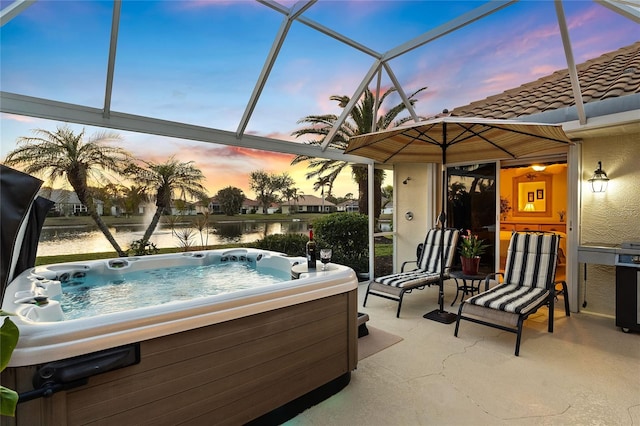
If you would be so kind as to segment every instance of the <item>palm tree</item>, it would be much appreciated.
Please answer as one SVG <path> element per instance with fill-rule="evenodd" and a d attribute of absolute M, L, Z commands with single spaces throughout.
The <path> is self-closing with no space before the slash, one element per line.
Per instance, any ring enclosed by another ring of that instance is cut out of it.
<path fill-rule="evenodd" d="M 330 147 L 343 150 L 348 146 L 349 139 L 354 136 L 372 132 L 374 117 L 377 117 L 375 130 L 381 130 L 400 125 L 412 118 L 408 117 L 397 120 L 398 115 L 407 109 L 403 102 L 391 108 L 385 113 L 381 113 L 381 107 L 387 97 L 396 91 L 394 86 L 383 93 L 376 109 L 376 99 L 370 90 L 366 89 L 360 101 L 349 114 L 349 119 L 344 122 L 329 145 Z M 316 178 L 326 178 L 330 184 L 330 189 L 337 177 L 349 163 L 342 161 L 316 158 L 304 155 L 297 155 L 291 164 L 297 164 L 304 161 L 308 161 L 310 170 L 306 175 L 307 179 Z M 298 137 L 305 135 L 321 135 L 319 139 L 307 141 L 310 144 L 321 145 L 339 117 L 332 114 L 312 115 L 303 118 L 297 122 L 311 125 L 295 131 L 291 134 Z M 353 178 L 358 185 L 359 193 L 359 211 L 366 214 L 368 207 L 368 197 L 367 184 L 368 178 L 367 167 L 360 165 L 351 165 Z M 375 169 L 374 178 L 374 211 L 377 218 L 380 213 L 381 201 L 381 187 L 384 176 L 384 171 Z M 341 108 L 345 108 L 351 99 L 347 96 L 332 95 L 330 99 L 338 102 Z M 414 97 L 427 87 L 423 87 L 412 93 L 409 99 L 412 105 L 417 101 Z"/>
<path fill-rule="evenodd" d="M 318 176 L 317 180 L 314 182 L 313 187 L 314 191 L 316 191 L 321 190 L 321 194 L 324 198 L 325 192 L 325 191 L 324 187 L 328 185 L 327 196 L 331 196 L 332 194 L 333 180 L 329 179 L 331 178 L 327 176 Z"/>
<path fill-rule="evenodd" d="M 292 199 L 296 204 L 300 197 L 304 193 L 298 188 L 291 186 L 288 187 L 283 189 L 282 192 L 283 198 L 287 200 L 287 205 L 289 205 L 289 214 L 294 214 L 292 213 L 297 212 L 297 208 L 295 208 L 290 204 Z"/>
<path fill-rule="evenodd" d="M 381 189 L 382 193 L 382 195 L 386 200 L 382 208 L 386 208 L 387 205 L 393 201 L 393 186 L 391 185 L 387 185 Z"/>
<path fill-rule="evenodd" d="M 94 201 L 94 196 L 88 185 L 89 179 L 98 183 L 109 182 L 105 172 L 121 172 L 123 165 L 128 164 L 131 159 L 130 153 L 120 148 L 107 145 L 103 143 L 121 139 L 118 134 L 110 132 L 100 132 L 84 141 L 85 129 L 76 135 L 68 126 L 59 126 L 55 132 L 37 128 L 34 133 L 39 136 L 29 137 L 20 137 L 17 142 L 19 147 L 8 154 L 4 162 L 8 165 L 22 166 L 24 171 L 30 174 L 43 175 L 45 179 L 53 184 L 57 179 L 66 179 L 73 189 L 91 217 L 113 247 L 120 257 L 127 255 L 120 247 L 97 211 Z"/>
<path fill-rule="evenodd" d="M 256 195 L 256 200 L 261 204 L 264 215 L 268 213 L 268 209 L 271 204 L 279 202 L 281 198 L 278 194 L 282 192 L 293 185 L 293 179 L 285 172 L 281 174 L 269 173 L 263 170 L 258 170 L 250 173 L 250 178 L 249 185 Z"/>
<path fill-rule="evenodd" d="M 136 185 L 132 185 L 129 187 L 123 187 L 123 208 L 126 214 L 131 215 L 135 214 L 140 204 L 144 203 L 149 201 L 149 197 L 144 188 L 140 186 Z"/>
<path fill-rule="evenodd" d="M 324 214 L 325 206 L 324 207 L 325 200 L 325 186 L 328 186 L 327 197 L 331 196 L 333 181 L 327 176 L 318 176 L 316 182 L 314 182 L 313 187 L 314 191 L 318 191 L 319 189 L 321 190 L 322 208 L 321 210 Z"/>
<path fill-rule="evenodd" d="M 146 168 L 131 164 L 126 171 L 127 175 L 150 192 L 155 190 L 155 198 L 157 208 L 152 219 L 143 236 L 141 243 L 146 244 L 155 230 L 163 213 L 170 213 L 171 202 L 175 193 L 179 193 L 182 200 L 189 196 L 198 199 L 205 197 L 205 189 L 200 182 L 205 178 L 201 171 L 192 165 L 193 162 L 180 163 L 172 157 L 164 163 L 158 164 L 145 162 Z"/>

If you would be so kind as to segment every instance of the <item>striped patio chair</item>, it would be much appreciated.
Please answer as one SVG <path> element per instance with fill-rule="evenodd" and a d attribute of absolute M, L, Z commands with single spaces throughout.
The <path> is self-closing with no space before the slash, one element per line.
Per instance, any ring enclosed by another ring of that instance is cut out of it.
<path fill-rule="evenodd" d="M 397 317 L 399 317 L 403 298 L 405 293 L 409 293 L 415 289 L 423 289 L 427 286 L 439 283 L 441 267 L 440 247 L 442 230 L 438 229 L 430 229 L 427 234 L 424 243 L 419 246 L 417 260 L 404 262 L 401 268 L 402 272 L 376 278 L 368 286 L 363 305 L 365 307 L 369 295 L 377 296 L 392 300 L 398 301 Z M 444 232 L 444 251 L 445 261 L 444 280 L 449 278 L 448 272 L 452 264 L 459 235 L 459 230 L 446 228 Z M 404 272 L 406 266 L 415 263 L 418 268 Z"/>
<path fill-rule="evenodd" d="M 570 315 L 566 281 L 555 282 L 555 273 L 558 256 L 558 248 L 560 236 L 554 233 L 530 232 L 514 232 L 511 238 L 507 254 L 505 272 L 492 274 L 487 277 L 485 291 L 462 302 L 459 308 L 454 335 L 458 335 L 460 320 L 466 320 L 511 332 L 517 333 L 515 356 L 519 355 L 523 323 L 526 318 L 543 306 L 549 306 L 548 325 L 548 332 L 553 333 L 553 322 L 554 300 L 560 293 L 564 296 L 566 317 Z M 503 277 L 503 282 L 488 290 L 490 279 L 498 279 L 498 275 Z M 561 290 L 556 290 L 557 285 L 561 286 Z"/>

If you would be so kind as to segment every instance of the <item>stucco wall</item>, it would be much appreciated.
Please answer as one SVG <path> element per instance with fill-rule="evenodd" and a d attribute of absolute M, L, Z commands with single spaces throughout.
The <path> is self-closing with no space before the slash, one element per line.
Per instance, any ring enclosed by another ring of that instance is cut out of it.
<path fill-rule="evenodd" d="M 396 271 L 400 271 L 401 265 L 404 261 L 415 260 L 416 246 L 423 242 L 428 229 L 434 226 L 431 222 L 432 215 L 430 211 L 433 205 L 429 202 L 428 183 L 429 185 L 430 167 L 426 164 L 399 164 L 394 167 L 394 190 L 396 194 L 394 209 L 397 216 L 397 222 L 395 227 L 396 235 L 396 241 L 394 265 Z M 413 214 L 413 220 L 408 220 L 405 216 L 408 211 Z M 410 176 L 406 185 L 402 182 Z"/>
<path fill-rule="evenodd" d="M 580 244 L 597 243 L 619 244 L 624 241 L 640 241 L 640 133 L 601 138 L 582 140 L 582 163 L 583 167 L 580 233 Z M 615 316 L 615 266 L 587 265 L 586 307 L 582 310 Z M 602 161 L 602 167 L 610 179 L 606 193 L 593 193 L 588 181 L 597 167 L 598 161 Z M 584 265 L 579 264 L 580 303 L 585 295 Z"/>

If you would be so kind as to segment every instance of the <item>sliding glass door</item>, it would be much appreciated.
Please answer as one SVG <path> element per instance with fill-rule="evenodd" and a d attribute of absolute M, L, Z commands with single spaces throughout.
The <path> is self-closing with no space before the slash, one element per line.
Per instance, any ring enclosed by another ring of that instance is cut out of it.
<path fill-rule="evenodd" d="M 496 176 L 497 168 L 496 163 L 479 164 L 447 167 L 448 186 L 447 203 L 447 226 L 465 230 L 469 230 L 490 245 L 481 257 L 480 272 L 492 272 L 495 267 L 495 252 L 497 189 L 497 181 Z M 454 263 L 459 267 L 460 263 L 459 255 Z"/>

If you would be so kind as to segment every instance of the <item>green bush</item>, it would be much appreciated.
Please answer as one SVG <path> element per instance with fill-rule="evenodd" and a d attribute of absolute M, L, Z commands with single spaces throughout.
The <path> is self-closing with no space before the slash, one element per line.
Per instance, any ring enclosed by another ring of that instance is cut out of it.
<path fill-rule="evenodd" d="M 19 329 L 9 318 L 5 317 L 0 328 L 0 373 L 4 370 L 9 362 L 14 349 L 16 347 L 19 337 Z M 4 386 L 0 386 L 0 415 L 5 416 L 15 416 L 15 411 L 19 396 L 17 392 Z M 0 309 L 0 316 L 9 315 Z"/>
<path fill-rule="evenodd" d="M 368 273 L 368 216 L 358 213 L 333 213 L 313 220 L 314 239 L 316 239 L 318 244 L 318 249 L 325 248 L 332 248 L 332 262 L 345 265 L 351 267 L 358 273 Z"/>
<path fill-rule="evenodd" d="M 269 235 L 262 239 L 256 241 L 253 245 L 257 248 L 275 251 L 287 254 L 293 256 L 305 256 L 306 248 L 306 244 L 308 241 L 308 236 L 300 234 L 272 234 L 274 235 Z"/>
<path fill-rule="evenodd" d="M 157 254 L 159 250 L 154 243 L 148 241 L 145 243 L 142 239 L 132 241 L 131 245 L 128 251 L 135 256 L 141 256 Z"/>

